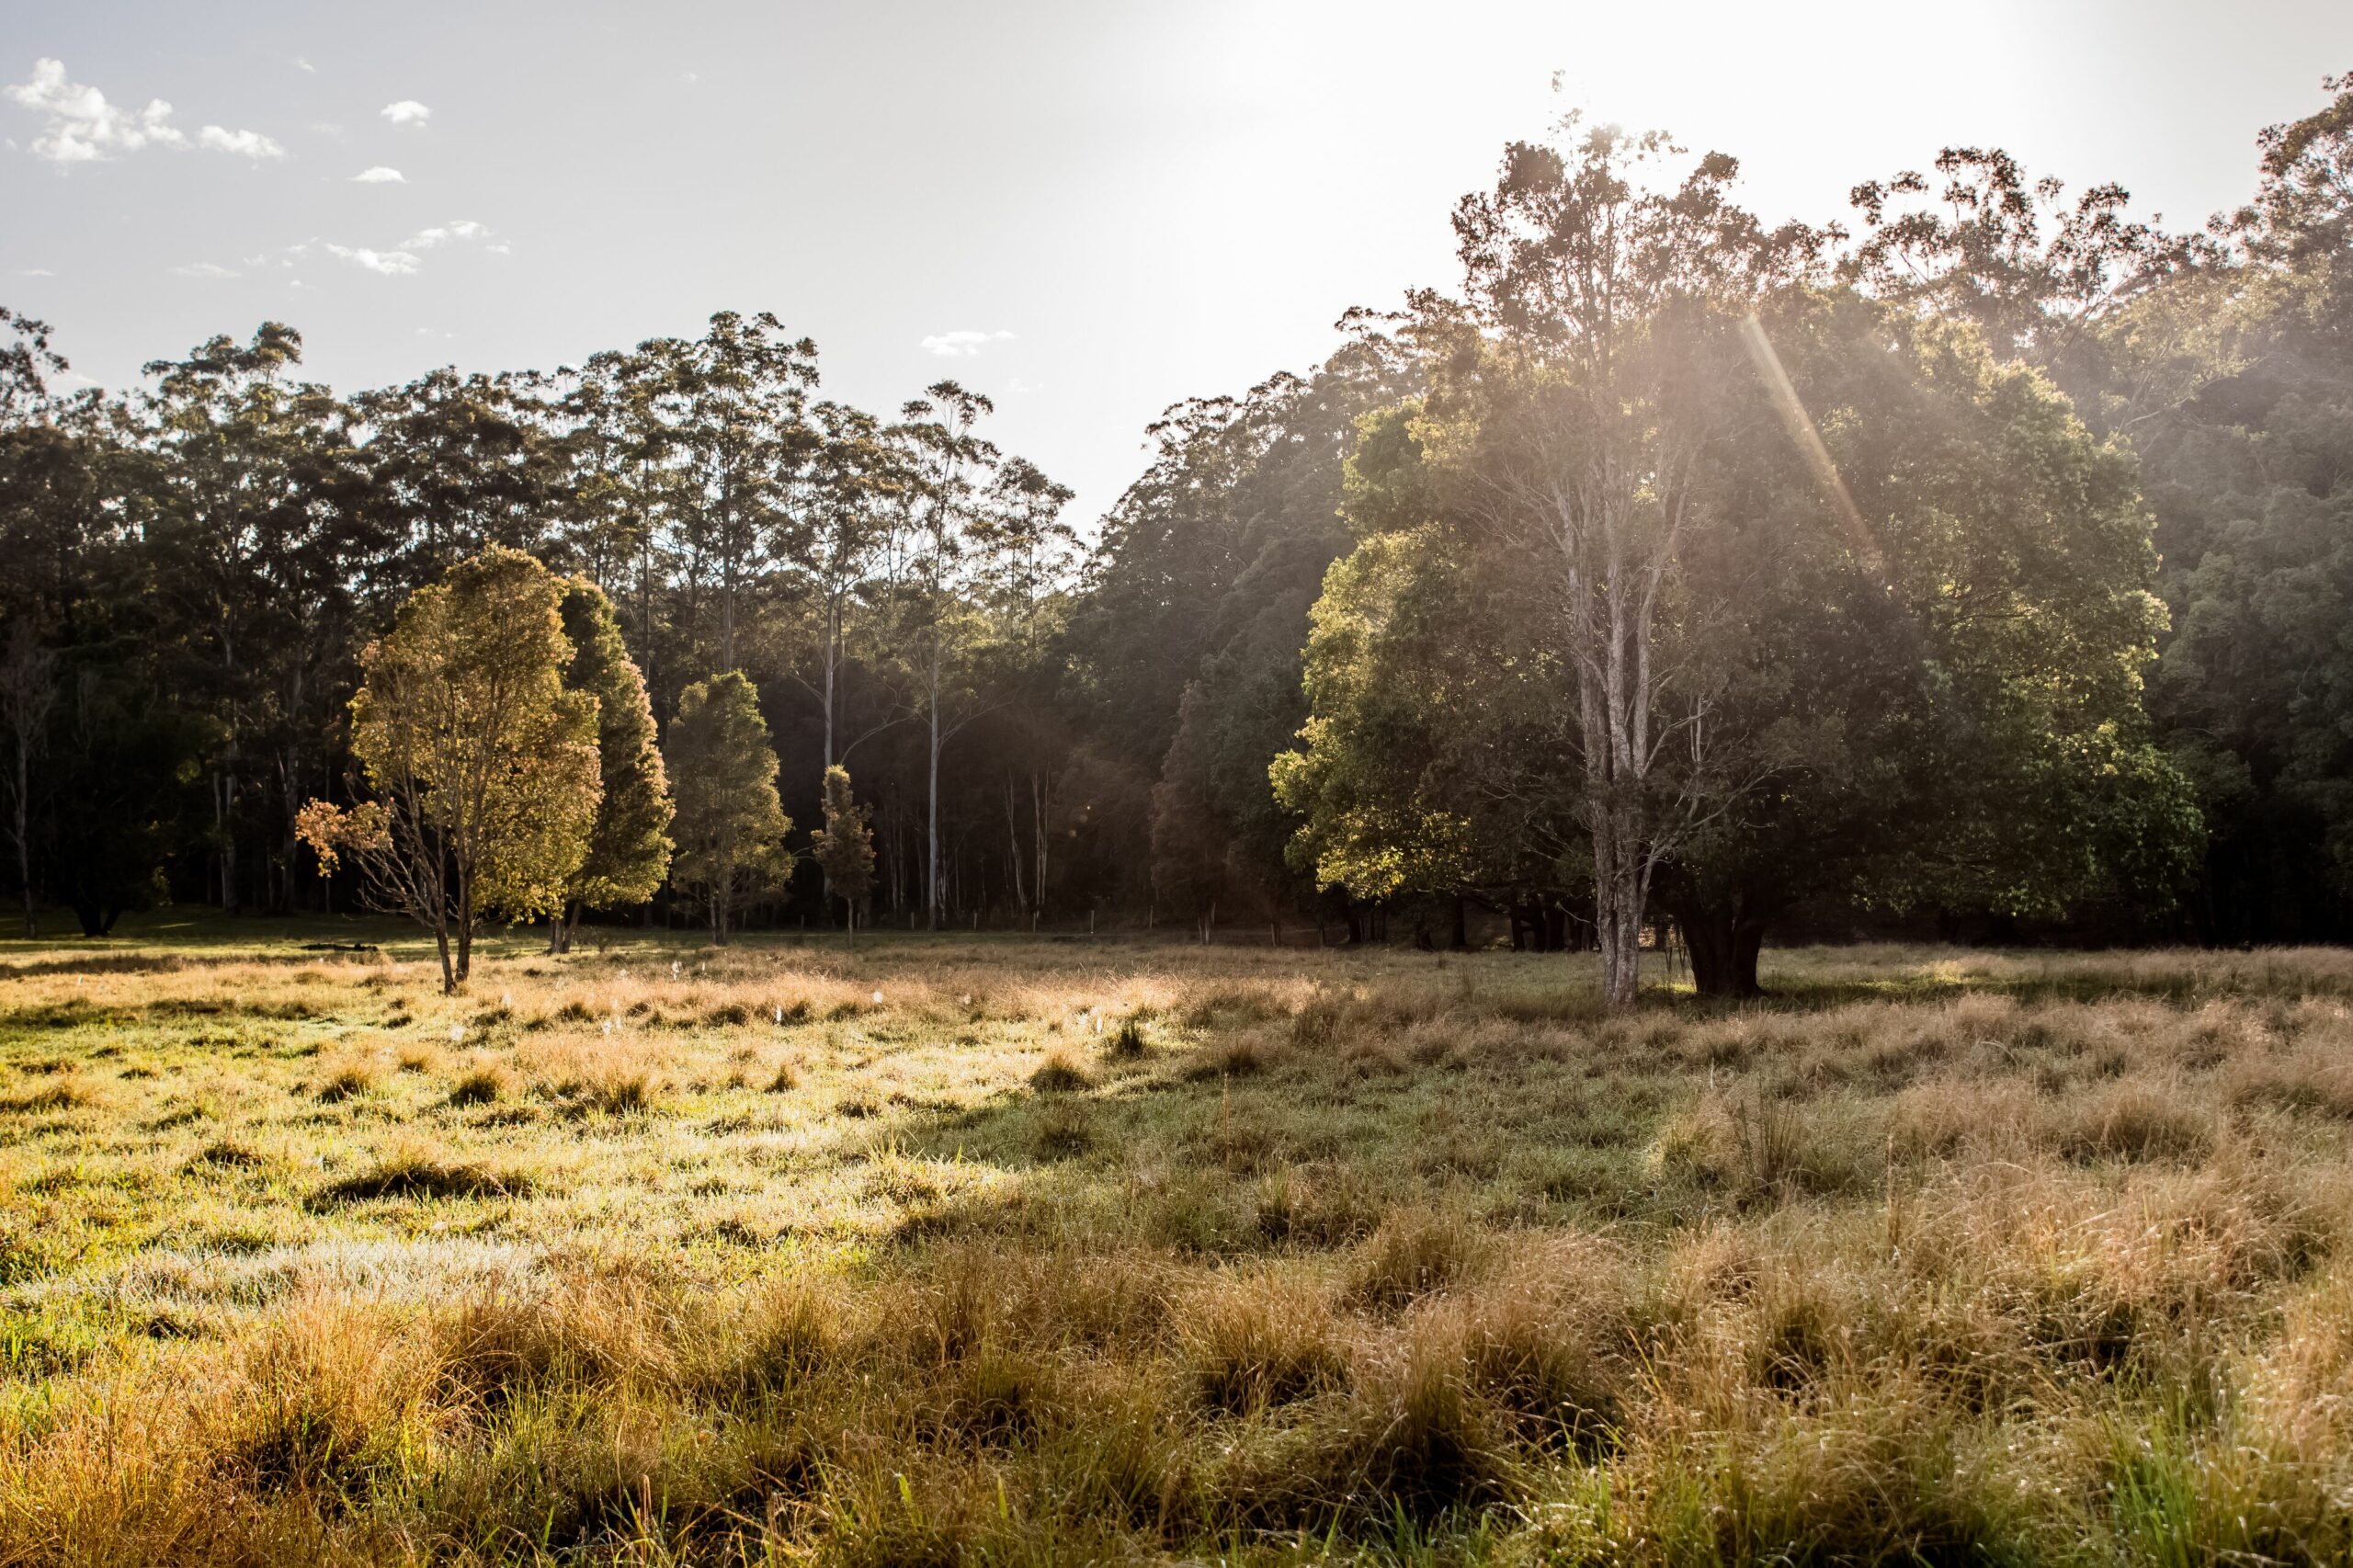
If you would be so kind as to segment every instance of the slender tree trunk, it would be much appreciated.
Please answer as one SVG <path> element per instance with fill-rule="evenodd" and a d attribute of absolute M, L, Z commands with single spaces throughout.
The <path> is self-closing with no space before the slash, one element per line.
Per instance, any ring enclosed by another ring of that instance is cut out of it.
<path fill-rule="evenodd" d="M 452 994 L 463 988 L 471 976 L 471 951 L 475 922 L 475 914 L 472 878 L 469 874 L 462 881 L 456 941 L 456 958 L 452 984 L 449 987 Z"/>
<path fill-rule="evenodd" d="M 1018 839 L 1018 829 L 1013 779 L 1008 774 L 1005 780 L 1005 802 L 1008 839 L 1008 856 L 1015 906 L 1017 912 L 1026 913 L 1029 907 L 1023 874 L 1023 856 Z"/>
<path fill-rule="evenodd" d="M 221 894 L 223 913 L 233 915 L 238 913 L 238 874 L 234 814 L 235 777 L 233 769 L 215 773 L 214 778 L 216 826 L 221 841 Z"/>
<path fill-rule="evenodd" d="M 931 651 L 928 710 L 929 733 L 927 765 L 926 896 L 927 930 L 938 931 L 940 913 L 940 863 L 938 838 L 938 778 L 941 741 L 939 701 L 941 652 L 936 631 Z"/>
<path fill-rule="evenodd" d="M 1047 896 L 1051 840 L 1051 778 L 1041 771 L 1033 770 L 1031 777 L 1033 845 L 1035 848 L 1033 920 L 1033 931 L 1042 915 Z"/>
<path fill-rule="evenodd" d="M 14 835 L 21 891 L 24 934 L 28 939 L 39 936 L 30 873 L 28 803 L 29 790 L 29 748 L 27 735 L 19 731 L 15 760 Z"/>

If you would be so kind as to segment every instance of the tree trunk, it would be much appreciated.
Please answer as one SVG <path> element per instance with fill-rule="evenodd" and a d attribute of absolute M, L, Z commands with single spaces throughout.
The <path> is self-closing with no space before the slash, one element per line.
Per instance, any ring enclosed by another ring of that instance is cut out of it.
<path fill-rule="evenodd" d="M 1602 988 L 1605 1004 L 1613 1008 L 1631 1007 L 1638 994 L 1641 925 L 1643 906 L 1639 860 L 1641 852 L 1631 811 L 1612 801 L 1595 808 L 1593 837 L 1596 922 L 1602 962 Z"/>
<path fill-rule="evenodd" d="M 1449 945 L 1451 951 L 1468 951 L 1471 946 L 1468 932 L 1468 898 L 1461 894 L 1457 894 L 1453 901 L 1450 922 Z"/>
<path fill-rule="evenodd" d="M 1737 895 L 1720 903 L 1704 903 L 1695 900 L 1678 901 L 1673 911 L 1675 922 L 1681 927 L 1689 952 L 1696 992 L 1704 996 L 1742 999 L 1763 995 L 1757 977 L 1761 943 L 1768 923 L 1761 913 Z"/>
<path fill-rule="evenodd" d="M 220 831 L 222 850 L 221 871 L 221 889 L 223 912 L 232 915 L 239 913 L 237 854 L 234 812 L 235 780 L 233 771 L 215 774 L 216 825 Z"/>
<path fill-rule="evenodd" d="M 21 888 L 24 936 L 33 939 L 39 936 L 33 889 L 30 878 L 28 805 L 29 783 L 29 747 L 26 734 L 20 730 L 17 745 L 14 835 Z"/>
<path fill-rule="evenodd" d="M 456 934 L 456 960 L 449 991 L 454 994 L 462 988 L 470 979 L 471 966 L 471 949 L 474 927 L 473 883 L 470 875 L 466 880 L 460 895 L 458 925 Z"/>
<path fill-rule="evenodd" d="M 940 656 L 935 633 L 929 691 L 929 737 L 927 770 L 926 884 L 926 930 L 938 930 L 940 908 L 938 821 L 938 775 L 941 743 L 939 704 Z"/>

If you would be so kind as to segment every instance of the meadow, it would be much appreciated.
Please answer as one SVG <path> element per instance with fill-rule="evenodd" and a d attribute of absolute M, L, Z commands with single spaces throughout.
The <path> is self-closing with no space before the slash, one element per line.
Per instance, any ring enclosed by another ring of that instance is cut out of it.
<path fill-rule="evenodd" d="M 1768 952 L 1766 1002 L 1726 1009 L 1658 984 L 1629 1016 L 1602 1015 L 1590 960 L 977 937 L 757 938 L 721 951 L 658 935 L 588 931 L 570 956 L 494 939 L 463 997 L 444 998 L 425 949 L 388 927 L 148 925 L 114 942 L 0 946 L 0 1563 L 2336 1562 L 2353 1551 L 2353 952 L 2061 954 L 1870 947 Z"/>

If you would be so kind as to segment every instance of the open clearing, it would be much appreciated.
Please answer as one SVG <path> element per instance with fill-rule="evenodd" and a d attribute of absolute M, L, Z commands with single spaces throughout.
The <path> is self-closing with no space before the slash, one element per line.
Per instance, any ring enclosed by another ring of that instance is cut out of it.
<path fill-rule="evenodd" d="M 1881 947 L 1768 953 L 1769 1003 L 1725 1012 L 1659 993 L 1628 1018 L 1600 1017 L 1589 960 L 958 939 L 700 947 L 592 931 L 568 958 L 494 942 L 465 997 L 445 1000 L 422 949 L 317 953 L 283 927 L 0 949 L 0 1562 L 1258 1561 L 2340 1561 L 2353 1546 L 2352 953 L 2010 955 Z"/>

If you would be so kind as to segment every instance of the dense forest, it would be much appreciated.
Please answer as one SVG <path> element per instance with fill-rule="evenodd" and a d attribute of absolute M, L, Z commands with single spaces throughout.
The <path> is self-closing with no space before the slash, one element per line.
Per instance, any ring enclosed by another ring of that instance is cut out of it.
<path fill-rule="evenodd" d="M 1987 149 L 1857 185 L 1849 225 L 1773 224 L 1739 208 L 1733 159 L 1583 126 L 1506 151 L 1495 184 L 1457 208 L 1460 285 L 1343 318 L 1343 347 L 1321 366 L 1168 411 L 1144 472 L 1091 529 L 1064 516 L 1070 493 L 990 439 L 988 399 L 946 381 L 885 415 L 824 398 L 816 347 L 768 314 L 719 313 L 698 338 L 659 338 L 549 371 L 430 375 L 348 395 L 302 379 L 301 334 L 275 322 L 151 363 L 140 391 L 63 390 L 65 331 L 0 312 L 0 816 L 27 926 L 58 904 L 98 934 L 122 911 L 165 901 L 272 913 L 357 906 L 349 869 L 325 878 L 300 824 L 307 802 L 357 798 L 353 704 L 366 652 L 413 592 L 495 546 L 602 590 L 678 781 L 675 724 L 740 690 L 768 728 L 796 849 L 853 795 L 871 819 L 873 920 L 995 929 L 1116 922 L 1250 937 L 1577 945 L 1617 951 L 1668 921 L 1707 990 L 1747 989 L 1764 937 L 1937 924 L 1952 933 L 2268 943 L 2353 937 L 2353 76 L 2319 114 L 2262 132 L 2248 204 L 2185 233 L 2139 221 L 2115 185 L 2072 190 Z M 747 892 L 746 924 L 828 924 L 827 874 L 805 853 Z M 687 919 L 672 884 L 597 918 Z"/>

